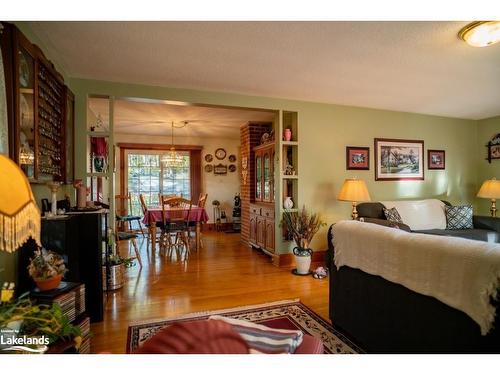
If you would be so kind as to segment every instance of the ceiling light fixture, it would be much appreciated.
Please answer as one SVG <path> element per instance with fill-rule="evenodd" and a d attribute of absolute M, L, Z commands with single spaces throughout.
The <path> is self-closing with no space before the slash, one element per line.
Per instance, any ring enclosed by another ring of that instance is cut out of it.
<path fill-rule="evenodd" d="M 483 47 L 491 45 L 500 42 L 500 21 L 477 21 L 469 24 L 462 28 L 458 33 L 458 37 L 463 40 L 470 45 L 474 47 Z"/>
<path fill-rule="evenodd" d="M 171 127 L 171 147 L 169 152 L 161 156 L 161 161 L 165 167 L 170 168 L 176 168 L 184 166 L 184 160 L 183 156 L 176 152 L 174 144 L 174 128 L 175 126 L 172 120 Z M 187 125 L 187 121 L 185 121 L 182 126 L 178 126 L 181 128 Z"/>

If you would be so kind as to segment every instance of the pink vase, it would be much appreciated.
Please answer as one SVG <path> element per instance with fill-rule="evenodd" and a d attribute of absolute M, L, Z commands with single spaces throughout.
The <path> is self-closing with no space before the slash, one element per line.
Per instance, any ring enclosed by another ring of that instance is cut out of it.
<path fill-rule="evenodd" d="M 284 135 L 284 140 L 286 141 L 290 141 L 292 137 L 292 134 L 291 129 L 287 128 L 286 130 L 285 128 Z"/>

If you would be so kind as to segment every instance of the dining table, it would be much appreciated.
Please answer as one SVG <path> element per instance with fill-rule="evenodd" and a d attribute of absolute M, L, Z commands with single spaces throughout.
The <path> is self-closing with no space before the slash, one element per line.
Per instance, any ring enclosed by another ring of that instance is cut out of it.
<path fill-rule="evenodd" d="M 200 236 L 202 223 L 206 223 L 209 218 L 205 208 L 196 206 L 192 206 L 188 217 L 189 208 L 185 207 L 176 207 L 164 208 L 167 221 L 171 213 L 169 212 L 182 210 L 184 219 L 196 223 L 195 230 L 195 237 L 196 249 L 198 250 L 200 246 Z M 156 222 L 162 222 L 162 208 L 159 206 L 153 206 L 147 208 L 142 222 L 148 227 L 153 250 L 156 248 L 156 237 L 157 229 Z M 174 215 L 177 217 L 181 215 Z"/>

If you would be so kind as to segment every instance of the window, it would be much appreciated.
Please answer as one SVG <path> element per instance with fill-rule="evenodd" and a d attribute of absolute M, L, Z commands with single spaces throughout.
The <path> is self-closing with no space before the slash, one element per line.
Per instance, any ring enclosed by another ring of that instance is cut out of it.
<path fill-rule="evenodd" d="M 165 167 L 160 161 L 163 153 L 159 152 L 129 152 L 127 158 L 127 181 L 128 191 L 132 196 L 132 215 L 138 215 L 142 214 L 139 200 L 137 198 L 139 194 L 143 194 L 145 200 L 147 205 L 159 205 L 159 194 L 166 195 L 173 194 L 191 199 L 190 153 L 187 151 L 178 151 L 183 157 L 184 162 L 182 166 L 173 168 Z"/>

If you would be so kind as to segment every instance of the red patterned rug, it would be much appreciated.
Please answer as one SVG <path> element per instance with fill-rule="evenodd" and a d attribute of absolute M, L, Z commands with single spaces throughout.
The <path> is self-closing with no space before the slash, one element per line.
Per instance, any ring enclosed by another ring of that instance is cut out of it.
<path fill-rule="evenodd" d="M 228 309 L 194 313 L 177 318 L 138 322 L 129 326 L 127 342 L 127 353 L 131 353 L 145 341 L 152 336 L 160 329 L 173 323 L 206 319 L 212 315 L 220 315 L 232 318 L 245 320 L 265 325 L 272 328 L 300 330 L 321 340 L 324 346 L 324 352 L 330 354 L 340 354 L 363 353 L 363 351 L 343 335 L 337 331 L 326 321 L 298 300 L 288 300 L 256 305 L 239 307 Z"/>

